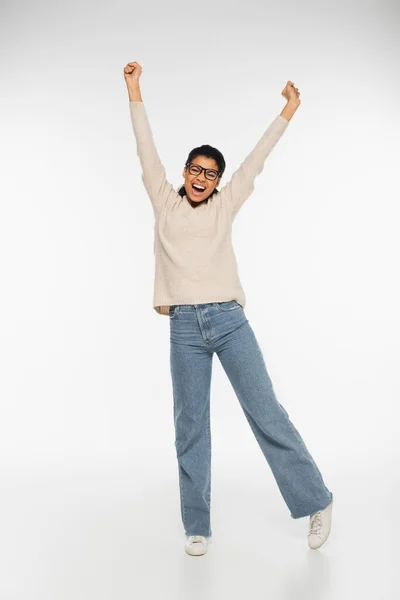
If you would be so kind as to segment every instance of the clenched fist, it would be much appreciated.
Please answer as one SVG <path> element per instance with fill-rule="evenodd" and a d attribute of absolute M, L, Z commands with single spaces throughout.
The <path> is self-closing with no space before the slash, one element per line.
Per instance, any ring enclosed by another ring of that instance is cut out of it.
<path fill-rule="evenodd" d="M 299 97 L 301 95 L 300 94 L 297 87 L 295 87 L 293 82 L 289 81 L 287 81 L 287 83 L 281 94 L 288 102 L 290 101 L 298 105 L 300 105 L 301 101 Z"/>
<path fill-rule="evenodd" d="M 130 84 L 139 82 L 140 77 L 142 72 L 142 68 L 138 62 L 129 62 L 124 69 L 124 77 L 128 88 Z"/>

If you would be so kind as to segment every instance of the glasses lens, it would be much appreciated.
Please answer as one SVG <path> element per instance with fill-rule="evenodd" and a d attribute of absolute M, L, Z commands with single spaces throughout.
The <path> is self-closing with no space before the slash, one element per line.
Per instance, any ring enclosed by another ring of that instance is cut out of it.
<path fill-rule="evenodd" d="M 205 174 L 207 179 L 211 180 L 215 180 L 217 177 L 218 173 L 216 171 L 212 170 L 206 170 Z"/>
<path fill-rule="evenodd" d="M 198 166 L 193 164 L 189 166 L 189 170 L 190 174 L 197 175 L 201 172 L 201 168 Z"/>

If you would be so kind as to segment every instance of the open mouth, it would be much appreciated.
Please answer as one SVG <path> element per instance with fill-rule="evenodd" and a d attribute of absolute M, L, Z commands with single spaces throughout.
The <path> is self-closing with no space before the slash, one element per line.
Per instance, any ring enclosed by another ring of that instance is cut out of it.
<path fill-rule="evenodd" d="M 202 186 L 199 186 L 192 184 L 192 190 L 195 196 L 199 196 L 203 194 L 205 190 L 206 189 Z"/>

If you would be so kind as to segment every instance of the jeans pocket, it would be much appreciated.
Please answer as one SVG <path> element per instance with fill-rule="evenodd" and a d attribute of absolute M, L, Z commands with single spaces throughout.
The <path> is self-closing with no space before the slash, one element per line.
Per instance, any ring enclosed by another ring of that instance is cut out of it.
<path fill-rule="evenodd" d="M 240 309 L 243 307 L 235 300 L 231 300 L 229 301 L 217 302 L 216 304 L 217 308 L 221 311 L 225 311 L 226 312 Z"/>
<path fill-rule="evenodd" d="M 171 305 L 169 308 L 169 316 L 170 320 L 174 319 L 176 316 L 179 310 L 179 305 Z"/>

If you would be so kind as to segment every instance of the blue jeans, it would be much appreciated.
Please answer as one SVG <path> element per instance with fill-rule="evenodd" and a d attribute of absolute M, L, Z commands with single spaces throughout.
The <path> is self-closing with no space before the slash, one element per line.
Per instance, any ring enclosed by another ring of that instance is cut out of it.
<path fill-rule="evenodd" d="M 243 308 L 236 300 L 189 305 L 172 305 L 169 312 L 170 326 L 170 361 L 174 406 L 175 444 L 178 463 L 181 510 L 182 520 L 186 535 L 202 535 L 208 537 L 212 535 L 210 519 L 211 477 L 210 392 L 213 353 L 216 353 L 230 381 L 256 439 L 275 478 L 281 494 L 289 509 L 291 517 L 296 519 L 326 508 L 334 496 L 325 485 L 321 474 L 299 433 L 292 423 L 286 410 L 277 400 L 264 360 L 263 355 Z"/>

